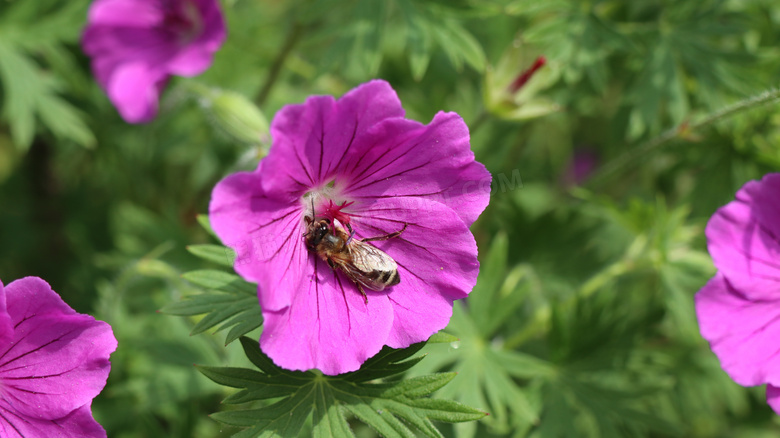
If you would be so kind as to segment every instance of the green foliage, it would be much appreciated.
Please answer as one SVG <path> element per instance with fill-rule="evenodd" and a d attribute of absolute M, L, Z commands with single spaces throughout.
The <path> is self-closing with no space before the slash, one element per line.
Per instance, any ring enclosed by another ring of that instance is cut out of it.
<path fill-rule="evenodd" d="M 467 0 L 289 0 L 273 2 L 222 1 L 230 35 L 209 70 L 197 79 L 174 78 L 167 84 L 156 120 L 147 125 L 124 124 L 92 77 L 89 62 L 78 46 L 89 1 L 0 1 L 0 278 L 5 282 L 31 274 L 45 278 L 73 308 L 111 323 L 119 342 L 107 388 L 92 404 L 96 417 L 113 438 L 209 438 L 296 430 L 300 435 L 412 436 L 439 434 L 450 437 L 776 437 L 780 428 L 760 389 L 743 389 L 730 380 L 698 332 L 693 295 L 714 273 L 703 232 L 708 217 L 746 181 L 780 170 L 780 122 L 776 94 L 780 54 L 780 8 L 774 0 L 595 1 Z M 266 124 L 281 107 L 315 94 L 338 95 L 376 76 L 391 82 L 409 117 L 427 123 L 437 111 L 456 111 L 470 126 L 472 150 L 493 175 L 492 203 L 472 228 L 480 251 L 481 273 L 470 298 L 456 303 L 447 335 L 438 333 L 423 349 L 425 361 L 407 351 L 385 351 L 354 374 L 333 377 L 280 370 L 261 357 L 255 341 L 263 323 L 255 289 L 230 271 L 235 254 L 214 242 L 205 214 L 213 186 L 229 172 L 254 169 L 270 145 Z M 548 62 L 514 94 L 507 87 L 541 55 Z M 574 163 L 583 152 L 593 155 L 596 174 L 574 175 Z M 491 413 L 481 420 L 431 426 L 432 421 L 474 418 L 483 414 L 442 400 L 452 400 Z M 202 372 L 240 389 L 232 394 L 205 379 L 191 364 L 209 364 Z M 770 89 L 768 104 L 757 108 L 748 98 Z M 214 417 L 247 428 L 241 432 L 205 416 L 219 411 Z M 736 102 L 745 103 L 721 118 L 718 111 Z M 241 344 L 258 364 L 252 370 Z M 277 380 L 295 384 L 278 388 Z"/>
<path fill-rule="evenodd" d="M 483 412 L 455 402 L 426 397 L 455 378 L 455 373 L 443 373 L 402 380 L 383 380 L 407 370 L 421 358 L 411 358 L 424 344 L 417 344 L 404 350 L 394 350 L 386 347 L 378 354 L 364 363 L 360 370 L 337 376 L 325 376 L 317 372 L 300 372 L 288 371 L 275 366 L 271 360 L 261 352 L 256 341 L 242 336 L 241 343 L 247 356 L 259 371 L 241 368 L 198 367 L 204 375 L 219 384 L 242 389 L 223 400 L 224 404 L 241 404 L 267 400 L 277 400 L 259 408 L 224 411 L 211 416 L 216 420 L 229 425 L 246 428 L 233 437 L 298 436 L 307 419 L 312 416 L 312 437 L 355 437 L 348 422 L 348 417 L 353 417 L 370 426 L 383 437 L 416 437 L 409 425 L 427 437 L 442 437 L 431 421 L 460 422 L 476 420 L 486 416 Z"/>
<path fill-rule="evenodd" d="M 364 77 L 375 76 L 386 56 L 401 53 L 408 63 L 412 77 L 418 81 L 423 78 L 437 50 L 442 51 L 455 69 L 461 71 L 465 63 L 480 72 L 485 69 L 485 54 L 479 42 L 461 23 L 460 17 L 475 12 L 476 8 L 435 2 L 422 2 L 411 0 L 397 0 L 379 3 L 368 0 L 356 0 L 344 2 L 328 0 L 314 3 L 299 20 L 310 26 L 320 27 L 314 33 L 317 39 L 328 42 L 325 58 L 327 65 L 344 68 L 347 75 L 358 75 Z M 334 22 L 347 23 L 347 26 L 332 26 Z"/>
<path fill-rule="evenodd" d="M 25 149 L 32 143 L 36 130 L 36 118 L 59 139 L 70 140 L 87 147 L 95 146 L 95 138 L 83 120 L 82 113 L 60 96 L 64 88 L 63 78 L 49 73 L 47 69 L 66 69 L 73 66 L 74 60 L 67 55 L 63 45 L 76 42 L 85 10 L 83 2 L 70 2 L 65 6 L 52 7 L 53 2 L 14 2 L 0 6 L 0 83 L 3 89 L 3 118 L 9 123 L 14 142 L 19 147 Z M 48 65 L 41 65 L 35 60 L 36 56 L 42 57 Z M 48 9 L 48 13 L 41 15 L 42 8 Z"/>
<path fill-rule="evenodd" d="M 220 271 L 207 270 L 184 273 L 183 278 L 197 285 L 205 287 L 214 292 L 200 294 L 179 302 L 168 305 L 161 309 L 162 312 L 182 316 L 198 315 L 208 313 L 191 330 L 190 335 L 199 334 L 218 325 L 217 332 L 230 328 L 225 341 L 226 345 L 243 335 L 261 326 L 263 319 L 257 300 L 256 288 L 246 283 L 237 276 Z"/>

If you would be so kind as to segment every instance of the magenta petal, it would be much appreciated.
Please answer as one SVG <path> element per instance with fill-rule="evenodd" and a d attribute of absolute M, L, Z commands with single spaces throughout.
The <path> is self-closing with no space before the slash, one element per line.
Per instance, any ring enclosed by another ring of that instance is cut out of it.
<path fill-rule="evenodd" d="M 736 383 L 746 386 L 752 386 L 767 383 L 772 383 L 780 386 L 780 357 L 777 353 L 780 336 L 780 301 L 754 301 L 747 297 L 731 285 L 722 274 L 718 273 L 695 296 L 696 311 L 702 336 L 709 342 L 713 351 L 719 359 L 722 367 Z"/>
<path fill-rule="evenodd" d="M 97 80 L 125 120 L 131 123 L 148 122 L 156 115 L 158 98 L 163 86 L 171 74 L 191 76 L 201 73 L 211 64 L 214 52 L 220 47 L 226 36 L 225 26 L 218 0 L 96 0 L 90 8 L 89 20 L 82 37 L 83 51 L 92 58 L 92 68 Z"/>
<path fill-rule="evenodd" d="M 199 46 L 206 51 L 216 52 L 224 42 L 227 36 L 227 30 L 223 15 L 218 4 L 220 3 L 213 0 L 191 0 L 200 13 L 201 20 L 203 25 L 203 32 L 196 41 L 192 42 L 194 46 Z"/>
<path fill-rule="evenodd" d="M 212 63 L 214 54 L 213 51 L 197 47 L 192 47 L 181 53 L 168 64 L 170 73 L 186 77 L 195 76 L 205 71 Z"/>
<path fill-rule="evenodd" d="M 88 20 L 91 25 L 133 27 L 148 28 L 159 24 L 163 18 L 163 14 L 160 8 L 156 7 L 152 2 L 140 0 L 96 0 L 91 4 L 88 14 Z"/>
<path fill-rule="evenodd" d="M 272 147 L 265 161 L 268 169 L 285 169 L 285 172 L 275 172 L 263 180 L 263 186 L 268 193 L 290 193 L 291 189 L 313 187 L 325 184 L 342 164 L 343 157 L 357 146 L 370 128 L 385 119 L 402 117 L 404 112 L 395 92 L 386 81 L 374 80 L 360 86 L 349 92 L 337 101 L 330 96 L 317 96 L 307 99 L 304 104 L 286 106 L 276 113 L 271 125 Z"/>
<path fill-rule="evenodd" d="M 217 3 L 212 0 L 196 0 L 192 2 L 198 10 L 203 24 L 204 32 L 191 44 L 185 47 L 174 57 L 168 63 L 168 68 L 170 73 L 187 77 L 198 75 L 206 70 L 212 63 L 214 54 L 223 43 L 227 35 L 225 24 Z"/>
<path fill-rule="evenodd" d="M 209 209 L 211 225 L 224 243 L 236 251 L 235 270 L 247 280 L 258 283 L 260 301 L 265 311 L 280 310 L 290 305 L 294 293 L 305 280 L 304 276 L 309 262 L 309 254 L 303 244 L 303 205 L 298 203 L 291 204 L 267 198 L 260 187 L 262 172 L 259 168 L 255 173 L 243 172 L 228 176 L 215 187 Z"/>
<path fill-rule="evenodd" d="M 367 305 L 352 282 L 340 273 L 336 274 L 325 263 L 311 255 L 307 265 L 311 271 L 310 276 L 294 295 L 292 304 L 287 308 L 277 311 L 264 311 L 264 326 L 260 341 L 261 348 L 278 365 L 286 369 L 301 370 L 316 368 L 329 376 L 357 370 L 364 361 L 378 352 L 384 344 L 393 323 L 393 310 L 387 297 L 382 293 L 367 290 L 368 300 Z"/>
<path fill-rule="evenodd" d="M 107 436 L 105 430 L 93 418 L 91 412 L 91 406 L 88 404 L 78 408 L 66 416 L 52 420 L 40 420 L 21 416 L 12 410 L 4 401 L 0 400 L 0 435 L 4 438 L 103 438 Z"/>
<path fill-rule="evenodd" d="M 11 318 L 7 311 L 6 296 L 2 281 L 0 281 L 0 350 L 5 349 L 11 343 L 13 336 L 13 326 Z"/>
<path fill-rule="evenodd" d="M 13 344 L 0 350 L 0 383 L 2 397 L 18 412 L 29 417 L 49 420 L 63 417 L 78 407 L 88 404 L 104 387 L 110 368 L 108 357 L 116 348 L 117 344 L 109 325 L 96 320 L 90 316 L 78 314 L 65 304 L 46 282 L 36 277 L 29 277 L 10 283 L 5 289 L 9 313 L 15 326 Z"/>
<path fill-rule="evenodd" d="M 750 181 L 737 192 L 736 199 L 718 210 L 709 221 L 706 230 L 709 251 L 717 268 L 723 273 L 732 285 L 751 298 L 780 298 L 780 239 L 780 223 L 777 219 L 780 214 L 780 174 L 770 174 L 760 181 Z"/>
<path fill-rule="evenodd" d="M 147 122 L 153 119 L 157 112 L 159 93 L 158 84 L 165 79 L 165 75 L 158 71 L 152 71 L 145 64 L 134 63 L 123 65 L 115 69 L 109 83 L 107 92 L 112 102 L 125 120 L 131 123 Z"/>
<path fill-rule="evenodd" d="M 754 212 L 758 223 L 763 227 L 768 235 L 772 236 L 775 243 L 780 242 L 780 207 L 780 173 L 771 173 L 766 175 L 758 182 L 749 182 L 741 191 L 737 192 L 736 198 L 748 202 L 753 201 L 755 209 Z"/>
<path fill-rule="evenodd" d="M 451 317 L 453 301 L 467 296 L 476 284 L 479 267 L 476 242 L 468 228 L 454 211 L 438 202 L 417 198 L 391 198 L 378 200 L 366 211 L 353 215 L 354 227 L 362 231 L 355 236 L 362 238 L 384 235 L 401 229 L 406 222 L 408 228 L 399 236 L 390 240 L 369 242 L 384 251 L 397 262 L 401 282 L 386 291 L 393 306 L 394 317 L 393 328 L 386 344 L 395 348 L 402 348 L 414 343 L 426 340 L 434 333 L 444 328 Z"/>
<path fill-rule="evenodd" d="M 780 388 L 769 384 L 766 388 L 766 395 L 767 401 L 769 405 L 776 413 L 780 415 Z"/>
<path fill-rule="evenodd" d="M 389 120 L 374 128 L 360 144 L 344 158 L 340 171 L 350 177 L 343 191 L 351 197 L 361 200 L 406 196 L 422 197 L 443 203 L 453 209 L 467 225 L 471 225 L 488 204 L 491 187 L 491 175 L 481 163 L 476 162 L 470 147 L 468 129 L 461 117 L 454 113 L 439 112 L 428 126 L 402 119 Z"/>

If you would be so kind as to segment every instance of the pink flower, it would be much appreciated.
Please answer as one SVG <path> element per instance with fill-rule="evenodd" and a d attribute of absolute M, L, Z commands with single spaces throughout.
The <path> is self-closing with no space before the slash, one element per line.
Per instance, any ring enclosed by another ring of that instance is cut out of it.
<path fill-rule="evenodd" d="M 124 119 L 130 123 L 148 122 L 154 118 L 157 112 L 159 95 L 170 75 L 195 76 L 206 70 L 212 62 L 213 55 L 225 39 L 226 31 L 218 0 L 96 0 L 90 7 L 87 26 L 82 37 L 83 51 L 92 58 L 92 70 L 97 80 Z"/>
<path fill-rule="evenodd" d="M 599 164 L 599 154 L 591 148 L 584 147 L 576 149 L 563 175 L 562 181 L 564 185 L 571 186 L 582 185 L 595 171 Z"/>
<path fill-rule="evenodd" d="M 478 268 L 476 243 L 469 228 L 489 202 L 490 175 L 470 150 L 468 128 L 456 113 L 438 113 L 428 126 L 407 119 L 396 94 L 386 82 L 375 80 L 357 87 L 337 101 L 329 96 L 310 97 L 304 104 L 290 105 L 277 112 L 271 127 L 273 146 L 256 171 L 229 175 L 214 188 L 209 211 L 213 227 L 222 240 L 237 251 L 235 270 L 249 281 L 258 282 L 258 296 L 265 320 L 259 346 L 281 367 L 297 370 L 316 368 L 329 375 L 355 370 L 385 345 L 399 349 L 424 340 L 448 324 L 454 300 L 466 297 L 476 283 Z M 371 238 L 403 230 L 396 238 L 366 243 L 383 251 L 396 262 L 401 282 L 378 292 L 365 287 L 366 300 L 341 267 L 335 270 L 305 246 L 303 234 L 307 231 L 307 216 L 331 220 L 331 232 L 355 230 L 351 239 Z"/>
<path fill-rule="evenodd" d="M 11 283 L 5 287 L 0 282 L 0 436 L 10 438 L 31 438 L 106 437 L 106 432 L 91 416 L 91 401 L 104 387 L 110 369 L 109 355 L 116 349 L 117 344 L 110 326 L 89 316 L 76 313 L 39 277 L 27 277 Z"/>
<path fill-rule="evenodd" d="M 769 403 L 776 412 L 780 413 L 780 358 L 777 353 L 780 349 L 780 174 L 768 174 L 760 181 L 750 181 L 737 192 L 736 199 L 718 210 L 709 221 L 706 230 L 709 251 L 719 272 L 696 294 L 696 309 L 702 336 L 709 341 L 723 368 L 735 382 L 745 386 L 768 384 L 767 395 Z"/>

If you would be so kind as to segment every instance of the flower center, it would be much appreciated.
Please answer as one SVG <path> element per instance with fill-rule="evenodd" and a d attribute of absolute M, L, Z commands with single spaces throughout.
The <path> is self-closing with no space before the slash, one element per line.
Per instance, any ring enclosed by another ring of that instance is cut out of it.
<path fill-rule="evenodd" d="M 305 216 L 320 219 L 325 218 L 330 219 L 333 224 L 337 219 L 337 221 L 343 224 L 349 224 L 350 220 L 350 207 L 356 202 L 345 197 L 338 188 L 338 184 L 334 181 L 323 186 L 308 192 L 300 199 L 306 212 Z"/>
<path fill-rule="evenodd" d="M 200 12 L 195 4 L 189 0 L 182 0 L 180 1 L 168 1 L 164 2 L 163 7 L 165 9 L 162 27 L 166 30 L 176 35 L 180 44 L 185 45 L 191 42 L 201 34 L 204 28 L 204 24 Z"/>

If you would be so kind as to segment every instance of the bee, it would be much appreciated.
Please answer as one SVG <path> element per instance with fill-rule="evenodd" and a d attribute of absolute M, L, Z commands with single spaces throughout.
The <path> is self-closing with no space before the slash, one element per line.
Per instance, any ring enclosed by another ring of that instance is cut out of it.
<path fill-rule="evenodd" d="M 401 230 L 381 236 L 361 239 L 354 239 L 354 232 L 349 224 L 345 224 L 349 231 L 349 234 L 344 230 L 333 225 L 330 219 L 325 218 L 317 220 L 312 216 L 306 215 L 304 219 L 308 229 L 303 235 L 306 248 L 317 255 L 329 265 L 334 271 L 339 269 L 356 284 L 366 303 L 368 299 L 363 287 L 376 291 L 381 291 L 386 288 L 401 283 L 396 263 L 389 255 L 366 242 L 386 240 L 399 236 L 408 226 L 405 222 Z"/>

